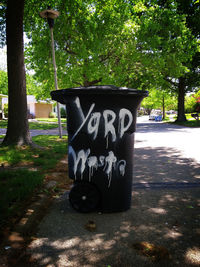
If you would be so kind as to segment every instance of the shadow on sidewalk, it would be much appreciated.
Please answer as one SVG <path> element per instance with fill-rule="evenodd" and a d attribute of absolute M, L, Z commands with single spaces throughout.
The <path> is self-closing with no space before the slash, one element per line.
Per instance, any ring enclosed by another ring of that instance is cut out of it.
<path fill-rule="evenodd" d="M 134 164 L 133 183 L 194 183 L 200 183 L 200 166 L 191 159 L 182 157 L 179 151 L 175 149 L 171 148 L 157 147 L 158 148 L 146 147 L 144 148 L 135 148 L 134 157 Z"/>
<path fill-rule="evenodd" d="M 137 133 L 146 133 L 144 134 L 153 133 L 171 132 L 182 132 L 184 133 L 186 129 L 184 126 L 177 125 L 168 123 L 163 123 L 147 122 L 149 123 L 146 122 L 142 123 L 137 123 Z"/>
<path fill-rule="evenodd" d="M 127 267 L 140 266 L 164 266 L 168 267 L 177 266 L 200 266 L 200 250 L 199 246 L 200 234 L 200 197 L 199 199 L 200 187 L 196 188 L 187 188 L 181 189 L 159 188 L 159 190 L 152 190 L 134 189 L 131 209 L 126 212 L 107 214 L 96 213 L 88 214 L 80 214 L 71 209 L 69 205 L 67 193 L 57 200 L 47 216 L 40 225 L 40 229 L 36 239 L 30 245 L 28 251 L 31 255 L 31 266 L 57 266 L 61 267 L 68 266 L 100 266 L 109 266 L 116 267 L 123 266 Z M 167 151 L 163 148 L 156 149 L 148 148 L 137 148 L 135 152 L 134 182 L 140 183 L 193 182 L 198 182 L 199 168 L 193 162 L 178 155 L 178 151 L 172 149 Z M 134 244 L 143 241 L 162 246 L 169 252 L 170 258 L 165 259 L 161 254 L 155 263 L 152 257 L 146 257 L 142 255 L 134 248 Z M 97 227 L 96 231 L 90 232 L 85 228 L 85 224 L 90 220 L 94 221 Z"/>

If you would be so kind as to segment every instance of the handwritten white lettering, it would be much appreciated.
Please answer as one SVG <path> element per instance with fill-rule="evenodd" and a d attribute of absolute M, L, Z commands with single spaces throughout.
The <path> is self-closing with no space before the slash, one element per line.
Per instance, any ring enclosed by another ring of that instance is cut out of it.
<path fill-rule="evenodd" d="M 113 151 L 109 151 L 107 156 L 100 155 L 99 157 L 92 155 L 90 157 L 90 149 L 82 150 L 81 150 L 76 153 L 72 147 L 70 145 L 69 150 L 69 156 L 72 156 L 73 160 L 73 170 L 75 179 L 77 179 L 77 174 L 78 172 L 82 180 L 83 174 L 86 170 L 88 167 L 89 175 L 89 181 L 91 181 L 91 178 L 94 174 L 94 170 L 96 170 L 100 168 L 104 168 L 102 170 L 105 172 L 108 178 L 108 187 L 110 187 L 112 176 L 113 171 L 118 171 L 120 176 L 124 176 L 125 174 L 125 170 L 126 164 L 125 160 L 120 160 L 119 162 L 117 158 L 114 154 Z"/>
<path fill-rule="evenodd" d="M 112 151 L 109 151 L 108 155 L 105 159 L 105 163 L 104 170 L 108 177 L 108 187 L 110 187 L 112 176 L 112 170 L 115 166 L 115 164 L 117 160 L 117 159 Z"/>
<path fill-rule="evenodd" d="M 96 139 L 98 132 L 99 125 L 100 121 L 101 114 L 98 112 L 94 112 L 96 113 L 93 113 L 88 123 L 88 128 L 87 126 L 88 132 L 89 134 L 93 134 L 94 132 L 93 140 Z"/>
<path fill-rule="evenodd" d="M 79 97 L 76 97 L 73 103 L 73 107 L 78 111 L 78 115 L 80 123 L 80 126 L 76 130 L 70 141 L 72 145 L 74 139 L 78 136 L 81 131 L 85 131 L 92 140 L 93 141 L 97 139 L 98 135 L 102 137 L 106 140 L 106 147 L 104 155 L 96 156 L 98 155 L 91 155 L 91 148 L 77 150 L 76 152 L 70 144 L 69 146 L 69 156 L 73 161 L 72 169 L 74 174 L 75 179 L 83 179 L 84 173 L 88 173 L 88 178 L 90 182 L 91 180 L 97 170 L 101 169 L 101 171 L 105 173 L 108 179 L 108 187 L 110 187 L 112 180 L 112 176 L 114 175 L 118 177 L 121 176 L 125 176 L 126 168 L 126 161 L 123 159 L 118 159 L 112 150 L 113 145 L 109 145 L 109 140 L 113 143 L 122 138 L 124 135 L 130 128 L 133 122 L 133 116 L 130 110 L 123 108 L 116 112 L 110 109 L 105 109 L 100 111 L 96 109 L 96 104 L 92 103 L 89 108 L 86 116 L 82 109 Z M 108 147 L 109 147 L 112 148 L 108 151 Z"/>
<path fill-rule="evenodd" d="M 115 142 L 116 140 L 116 134 L 115 129 L 113 124 L 116 118 L 116 114 L 111 110 L 106 110 L 103 112 L 103 116 L 105 121 L 105 132 L 104 137 L 107 137 L 110 131 L 112 138 L 112 142 Z M 110 116 L 110 120 L 109 118 Z"/>
<path fill-rule="evenodd" d="M 101 120 L 103 116 L 103 124 L 102 124 L 104 128 L 104 137 L 107 141 L 107 146 L 108 144 L 108 140 L 109 132 L 111 135 L 111 142 L 115 142 L 117 138 L 117 133 L 120 139 L 121 138 L 122 138 L 124 134 L 128 130 L 131 125 L 133 121 L 133 117 L 131 112 L 127 109 L 123 108 L 119 110 L 118 118 L 116 113 L 112 110 L 107 109 L 102 111 L 102 115 L 100 112 L 93 112 L 93 111 L 95 107 L 95 103 L 92 103 L 86 116 L 87 117 L 84 117 L 79 98 L 76 98 L 75 103 L 76 103 L 76 107 L 79 111 L 80 117 L 82 122 L 80 126 L 73 135 L 72 140 L 74 139 L 86 124 L 87 124 L 87 128 L 88 134 L 93 135 L 93 141 L 97 138 L 100 125 L 101 125 Z M 114 122 L 118 119 L 119 121 L 118 132 L 116 132 L 116 130 L 114 126 Z"/>
<path fill-rule="evenodd" d="M 132 113 L 127 109 L 124 109 L 124 108 L 120 110 L 119 115 L 119 134 L 121 139 L 122 137 L 127 130 L 128 130 L 132 123 L 133 119 Z M 127 125 L 125 125 L 125 117 L 128 117 L 128 121 Z"/>

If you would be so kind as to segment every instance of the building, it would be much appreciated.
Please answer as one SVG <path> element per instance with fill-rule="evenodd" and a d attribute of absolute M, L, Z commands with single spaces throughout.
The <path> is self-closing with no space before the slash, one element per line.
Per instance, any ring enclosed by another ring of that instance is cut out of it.
<path fill-rule="evenodd" d="M 53 102 L 51 101 L 37 101 L 34 95 L 27 95 L 27 102 L 29 118 L 48 118 L 53 110 Z M 8 97 L 0 94 L 0 119 L 2 119 L 6 118 L 6 115 L 4 111 L 5 106 L 8 104 Z"/>

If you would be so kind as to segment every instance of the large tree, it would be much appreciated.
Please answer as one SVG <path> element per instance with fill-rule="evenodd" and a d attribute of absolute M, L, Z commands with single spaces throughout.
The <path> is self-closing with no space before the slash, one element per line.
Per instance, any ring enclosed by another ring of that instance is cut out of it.
<path fill-rule="evenodd" d="M 125 23 L 129 19 L 127 14 L 128 6 L 124 0 L 101 0 L 95 1 L 87 0 L 73 1 L 71 0 L 67 1 L 59 0 L 51 2 L 51 7 L 60 11 L 60 15 L 56 20 L 54 30 L 56 57 L 58 72 L 58 84 L 60 88 L 85 85 L 85 86 L 99 83 L 106 84 L 113 83 L 109 61 L 112 56 L 116 53 L 119 39 Z M 29 45 L 26 50 L 26 61 L 28 67 L 35 70 L 35 76 L 43 85 L 49 95 L 49 89 L 53 89 L 53 83 L 51 56 L 50 36 L 48 27 L 44 20 L 38 17 L 38 11 L 46 8 L 45 2 L 35 1 L 35 9 L 27 9 L 27 18 L 31 23 L 27 23 L 25 29 L 30 40 Z"/>
<path fill-rule="evenodd" d="M 178 119 L 176 120 L 181 121 L 186 119 L 183 115 L 184 109 L 184 99 L 186 92 L 191 91 L 198 88 L 200 85 L 200 51 L 199 47 L 200 29 L 200 25 L 199 21 L 200 15 L 200 3 L 199 1 L 189 0 L 185 0 L 183 1 L 177 0 L 177 11 L 181 14 L 185 14 L 186 16 L 186 22 L 187 26 L 191 31 L 194 37 L 196 38 L 198 46 L 197 49 L 194 46 L 195 52 L 193 55 L 192 59 L 187 65 L 187 66 L 189 70 L 190 71 L 183 76 L 179 78 L 178 88 L 179 90 L 179 94 L 180 102 L 179 100 Z"/>
<path fill-rule="evenodd" d="M 185 77 L 186 73 L 192 71 L 189 67 L 190 63 L 195 47 L 193 35 L 188 28 L 185 19 L 185 13 L 177 12 L 177 8 L 176 1 L 164 1 L 154 0 L 150 1 L 136 0 L 132 1 L 118 0 L 100 0 L 96 1 L 88 0 L 48 1 L 30 0 L 25 3 L 25 31 L 30 39 L 30 43 L 26 50 L 26 61 L 28 67 L 35 70 L 35 76 L 43 86 L 42 95 L 45 91 L 48 97 L 50 90 L 54 88 L 53 81 L 51 56 L 50 35 L 48 27 L 44 20 L 38 17 L 38 12 L 46 8 L 50 3 L 52 8 L 59 10 L 61 14 L 57 20 L 54 29 L 56 57 L 58 69 L 58 84 L 60 88 L 83 85 L 102 84 L 115 84 L 121 86 L 127 86 L 141 89 L 156 88 L 162 88 L 166 91 L 171 85 Z M 180 82 L 179 87 L 183 84 Z M 180 99 L 179 104 L 183 99 Z"/>
<path fill-rule="evenodd" d="M 24 0 L 8 0 L 6 10 L 6 33 L 7 55 L 8 81 L 8 99 L 9 103 L 8 116 L 8 123 L 7 132 L 2 144 L 8 145 L 12 144 L 17 145 L 32 144 L 29 129 L 27 115 L 27 107 L 26 84 L 25 74 L 24 57 L 23 32 L 24 3 Z"/>
<path fill-rule="evenodd" d="M 178 78 L 185 74 L 188 70 L 185 63 L 190 61 L 192 52 L 192 40 L 190 32 L 186 26 L 184 15 L 177 13 L 173 3 L 165 8 L 160 8 L 157 0 L 153 1 L 142 1 L 138 0 L 130 1 L 119 0 L 79 1 L 52 1 L 53 7 L 61 11 L 60 17 L 57 20 L 55 26 L 55 38 L 56 56 L 58 68 L 58 80 L 60 88 L 84 85 L 91 85 L 95 83 L 104 84 L 115 84 L 119 86 L 127 86 L 140 89 L 159 88 L 164 88 L 165 92 L 170 85 L 167 81 L 168 77 Z M 53 88 L 53 76 L 50 75 L 52 66 L 51 62 L 50 39 L 48 29 L 43 20 L 39 19 L 34 12 L 39 11 L 39 5 L 36 9 L 37 1 L 35 1 L 35 8 L 27 10 L 27 17 L 32 23 L 27 24 L 26 30 L 31 40 L 29 46 L 26 51 L 26 58 L 29 67 L 35 70 L 35 75 L 44 86 L 46 93 L 49 94 L 49 89 Z M 40 8 L 44 8 L 45 1 Z"/>
<path fill-rule="evenodd" d="M 157 0 L 158 4 L 163 8 L 168 8 L 172 5 L 177 14 L 182 15 L 185 19 L 185 24 L 190 32 L 190 36 L 188 36 L 187 40 L 190 45 L 184 49 L 186 55 L 189 55 L 188 59 L 184 63 L 185 69 L 187 70 L 177 77 L 172 74 L 166 78 L 170 84 L 171 89 L 176 92 L 177 92 L 178 96 L 178 114 L 177 121 L 186 121 L 185 110 L 185 105 L 184 107 L 185 99 L 185 93 L 193 91 L 200 86 L 200 51 L 199 47 L 200 29 L 199 16 L 200 18 L 200 2 L 196 0 L 178 0 L 174 1 L 164 0 Z"/>

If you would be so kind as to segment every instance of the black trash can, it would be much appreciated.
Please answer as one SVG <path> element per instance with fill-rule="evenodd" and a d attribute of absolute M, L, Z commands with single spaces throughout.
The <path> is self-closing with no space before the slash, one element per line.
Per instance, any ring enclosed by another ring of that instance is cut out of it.
<path fill-rule="evenodd" d="M 51 92 L 52 99 L 66 105 L 67 117 L 68 143 L 69 177 L 74 180 L 74 185 L 69 194 L 69 200 L 73 208 L 80 212 L 90 212 L 96 210 L 104 212 L 115 212 L 124 211 L 130 208 L 132 191 L 134 135 L 136 124 L 136 118 L 137 108 L 144 97 L 148 95 L 148 92 L 126 88 L 121 88 L 113 86 L 93 86 L 89 87 L 82 87 L 59 90 Z"/>

